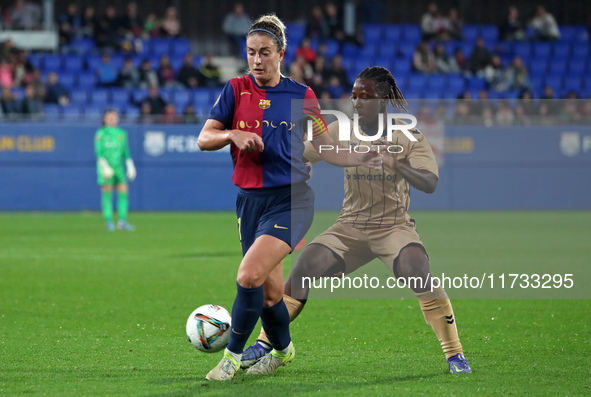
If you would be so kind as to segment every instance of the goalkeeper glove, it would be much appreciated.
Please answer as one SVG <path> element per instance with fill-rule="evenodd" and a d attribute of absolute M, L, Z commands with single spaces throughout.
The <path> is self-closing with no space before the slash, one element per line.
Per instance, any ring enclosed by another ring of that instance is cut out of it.
<path fill-rule="evenodd" d="M 130 180 L 128 181 L 133 181 L 136 177 L 137 174 L 135 166 L 133 160 L 130 158 L 126 160 L 127 176 L 127 178 Z"/>
<path fill-rule="evenodd" d="M 114 175 L 114 171 L 112 167 L 110 166 L 105 158 L 99 158 L 98 161 L 103 179 L 107 180 L 112 178 Z"/>

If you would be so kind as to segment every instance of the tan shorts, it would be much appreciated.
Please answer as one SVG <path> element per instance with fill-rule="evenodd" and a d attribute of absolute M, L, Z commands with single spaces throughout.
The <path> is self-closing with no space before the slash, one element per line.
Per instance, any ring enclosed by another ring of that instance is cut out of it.
<path fill-rule="evenodd" d="M 409 223 L 386 228 L 362 231 L 344 223 L 336 223 L 327 230 L 315 238 L 310 244 L 320 244 L 327 247 L 344 260 L 346 268 L 345 272 L 347 275 L 375 259 L 379 258 L 392 272 L 394 262 L 402 249 L 410 245 L 417 245 L 425 249 L 421 240 L 413 224 Z"/>

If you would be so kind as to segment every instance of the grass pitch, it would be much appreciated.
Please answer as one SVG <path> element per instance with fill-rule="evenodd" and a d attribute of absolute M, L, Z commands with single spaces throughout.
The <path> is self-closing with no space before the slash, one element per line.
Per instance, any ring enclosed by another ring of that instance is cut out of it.
<path fill-rule="evenodd" d="M 137 228 L 137 232 L 105 232 L 99 214 L 85 214 L 0 214 L 0 395 L 96 396 L 281 395 L 476 395 L 587 395 L 591 394 L 591 300 L 567 300 L 456 299 L 452 300 L 462 343 L 475 373 L 461 377 L 449 374 L 440 346 L 414 300 L 311 300 L 291 329 L 297 352 L 295 362 L 271 375 L 250 377 L 240 372 L 231 383 L 205 382 L 204 375 L 219 361 L 221 354 L 197 353 L 184 336 L 186 318 L 195 307 L 211 302 L 232 309 L 236 270 L 241 257 L 233 213 L 132 214 L 130 220 Z M 434 273 L 524 263 L 561 273 L 565 267 L 586 269 L 591 258 L 590 230 L 591 212 L 413 212 L 429 252 Z M 335 214 L 321 214 L 311 234 L 317 234 L 334 220 Z"/>

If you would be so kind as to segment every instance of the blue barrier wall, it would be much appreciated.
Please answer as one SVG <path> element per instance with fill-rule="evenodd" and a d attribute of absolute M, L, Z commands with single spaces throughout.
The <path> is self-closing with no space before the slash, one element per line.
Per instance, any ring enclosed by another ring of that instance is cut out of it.
<path fill-rule="evenodd" d="M 440 180 L 436 193 L 429 195 L 414 191 L 411 195 L 412 209 L 591 209 L 591 126 L 550 126 L 490 128 L 461 126 L 446 127 L 444 164 L 440 168 Z M 100 204 L 93 144 L 96 126 L 86 124 L 16 123 L 0 125 L 0 210 L 98 210 Z M 131 209 L 137 210 L 234 210 L 236 188 L 231 183 L 232 166 L 229 151 L 200 152 L 196 144 L 201 125 L 123 125 L 129 134 L 130 148 L 138 170 L 138 177 L 130 186 Z M 316 164 L 310 184 L 316 189 L 317 209 L 340 209 L 343 190 L 343 174 L 341 169 L 324 164 Z"/>

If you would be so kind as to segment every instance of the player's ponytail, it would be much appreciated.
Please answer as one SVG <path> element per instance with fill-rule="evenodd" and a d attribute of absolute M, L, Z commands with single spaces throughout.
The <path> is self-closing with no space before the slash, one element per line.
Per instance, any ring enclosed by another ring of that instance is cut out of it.
<path fill-rule="evenodd" d="M 372 67 L 368 67 L 358 74 L 357 79 L 368 79 L 376 82 L 376 88 L 379 94 L 388 97 L 391 105 L 396 108 L 408 111 L 405 107 L 407 103 L 396 82 L 393 76 L 389 70 L 383 67 L 377 66 Z"/>
<path fill-rule="evenodd" d="M 277 52 L 281 51 L 281 49 L 285 49 L 287 45 L 285 32 L 286 28 L 284 23 L 273 13 L 269 14 L 263 15 L 252 24 L 246 36 L 248 37 L 252 34 L 258 34 L 265 35 L 277 41 Z"/>

